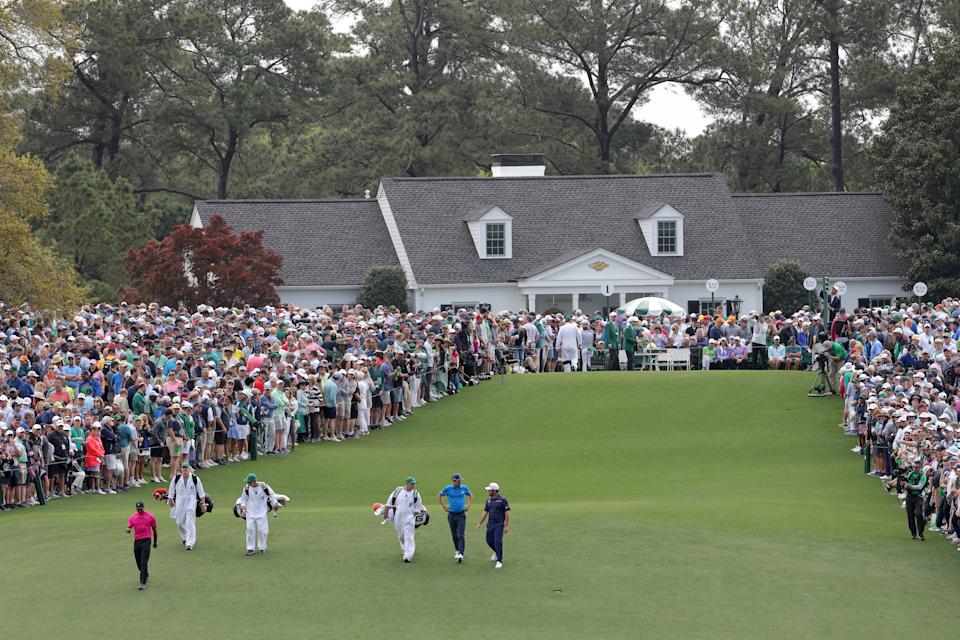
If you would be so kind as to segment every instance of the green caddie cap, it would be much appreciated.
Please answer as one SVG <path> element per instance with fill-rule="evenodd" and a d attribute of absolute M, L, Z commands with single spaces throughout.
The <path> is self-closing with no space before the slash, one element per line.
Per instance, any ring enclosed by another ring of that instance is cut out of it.
<path fill-rule="evenodd" d="M 416 480 L 414 476 L 409 476 L 405 479 L 405 483 L 410 484 L 416 484 Z"/>
<path fill-rule="evenodd" d="M 257 476 L 253 473 L 249 473 L 246 477 L 245 482 L 247 484 L 249 484 L 257 480 Z"/>

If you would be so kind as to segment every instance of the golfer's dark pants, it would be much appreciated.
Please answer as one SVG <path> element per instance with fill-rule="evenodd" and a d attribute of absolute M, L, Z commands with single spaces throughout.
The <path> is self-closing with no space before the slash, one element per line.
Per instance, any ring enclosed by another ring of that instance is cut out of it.
<path fill-rule="evenodd" d="M 135 539 L 133 551 L 137 566 L 140 572 L 140 583 L 145 584 L 149 578 L 148 569 L 148 563 L 150 555 L 151 545 L 151 538 Z"/>
<path fill-rule="evenodd" d="M 626 365 L 626 370 L 630 371 L 634 370 L 634 362 L 635 350 L 625 349 L 627 358 Z"/>
<path fill-rule="evenodd" d="M 619 349 L 615 348 L 608 348 L 608 355 L 607 370 L 620 370 L 619 359 Z"/>
<path fill-rule="evenodd" d="M 448 512 L 448 521 L 455 549 L 458 553 L 463 554 L 465 550 L 465 529 L 466 517 L 465 512 Z"/>
<path fill-rule="evenodd" d="M 922 496 L 914 496 L 908 495 L 906 501 L 906 511 L 908 522 L 908 526 L 913 537 L 923 536 L 924 532 L 924 522 L 925 522 L 923 510 L 924 505 Z"/>
<path fill-rule="evenodd" d="M 489 547 L 494 550 L 499 561 L 503 561 L 503 553 L 502 546 L 504 527 L 504 523 L 498 523 L 500 524 L 489 525 L 488 523 L 486 534 L 486 541 Z"/>

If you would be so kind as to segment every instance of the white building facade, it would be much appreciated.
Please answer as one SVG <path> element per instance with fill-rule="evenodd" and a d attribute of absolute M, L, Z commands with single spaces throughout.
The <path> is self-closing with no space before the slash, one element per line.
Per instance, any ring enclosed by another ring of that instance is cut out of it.
<path fill-rule="evenodd" d="M 813 277 L 845 282 L 844 306 L 883 306 L 903 297 L 902 267 L 887 239 L 891 211 L 880 194 L 732 194 L 717 174 L 685 174 L 654 176 L 545 176 L 542 155 L 494 156 L 494 176 L 486 178 L 383 178 L 375 199 L 283 201 L 198 201 L 190 224 L 201 226 L 214 215 L 221 215 L 237 230 L 264 230 L 264 243 L 284 257 L 284 286 L 278 288 L 282 303 L 305 307 L 354 303 L 366 270 L 373 265 L 399 265 L 407 277 L 410 305 L 417 310 L 487 306 L 495 311 L 521 309 L 596 312 L 621 306 L 633 298 L 651 295 L 666 298 L 696 314 L 723 305 L 725 313 L 764 310 L 763 275 L 770 264 L 781 257 L 797 260 Z M 851 242 L 825 245 L 810 230 L 824 227 L 832 239 L 850 234 Z M 712 296 L 705 285 L 710 278 L 719 282 Z"/>

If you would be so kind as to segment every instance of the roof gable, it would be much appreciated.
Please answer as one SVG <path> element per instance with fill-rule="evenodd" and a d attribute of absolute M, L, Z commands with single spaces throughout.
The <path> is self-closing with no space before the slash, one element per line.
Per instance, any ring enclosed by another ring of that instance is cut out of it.
<path fill-rule="evenodd" d="M 626 283 L 639 285 L 652 284 L 663 284 L 668 286 L 673 284 L 672 276 L 602 248 L 598 248 L 587 252 L 580 252 L 574 256 L 567 255 L 543 266 L 521 278 L 522 284 L 577 281 L 581 282 L 593 280 L 614 283 Z"/>

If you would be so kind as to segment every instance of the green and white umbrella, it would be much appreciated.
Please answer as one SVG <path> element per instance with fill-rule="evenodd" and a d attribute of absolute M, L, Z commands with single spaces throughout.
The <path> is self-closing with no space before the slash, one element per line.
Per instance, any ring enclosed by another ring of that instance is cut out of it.
<path fill-rule="evenodd" d="M 629 301 L 626 305 L 617 309 L 617 313 L 627 316 L 635 316 L 639 317 L 650 316 L 683 316 L 687 314 L 684 309 L 668 300 L 657 297 L 644 297 Z"/>

